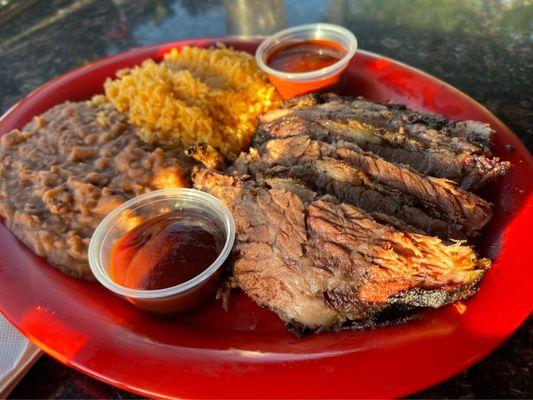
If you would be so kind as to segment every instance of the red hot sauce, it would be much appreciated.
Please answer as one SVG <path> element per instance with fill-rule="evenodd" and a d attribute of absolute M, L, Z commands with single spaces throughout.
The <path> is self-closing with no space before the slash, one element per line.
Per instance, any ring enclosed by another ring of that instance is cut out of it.
<path fill-rule="evenodd" d="M 294 73 L 303 73 L 318 70 L 334 64 L 344 57 L 346 50 L 341 46 L 334 42 L 322 40 L 308 40 L 287 44 L 276 49 L 268 56 L 266 64 L 273 69 L 285 72 Z"/>
<path fill-rule="evenodd" d="M 220 253 L 223 246 L 223 234 L 215 223 L 204 215 L 196 212 L 175 210 L 149 219 L 139 225 L 120 238 L 113 249 L 111 256 L 110 269 L 110 276 L 112 280 L 121 285 L 132 289 L 153 290 L 171 287 L 185 282 L 198 275 L 210 266 Z"/>

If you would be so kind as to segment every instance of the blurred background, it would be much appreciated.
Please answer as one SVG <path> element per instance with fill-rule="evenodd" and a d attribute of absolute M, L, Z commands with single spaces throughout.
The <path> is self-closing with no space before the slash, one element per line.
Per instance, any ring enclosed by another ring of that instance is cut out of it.
<path fill-rule="evenodd" d="M 71 69 L 108 55 L 139 46 L 199 36 L 238 35 L 266 35 L 288 26 L 318 22 L 329 22 L 345 26 L 354 32 L 361 48 L 387 56 L 421 69 L 459 88 L 487 107 L 500 118 L 532 149 L 533 142 L 533 4 L 530 0 L 0 0 L 0 115 L 38 86 Z M 491 356 L 446 382 L 415 396 L 421 398 L 531 398 L 533 394 L 531 375 L 533 352 L 531 342 L 533 324 L 531 319 Z M 95 381 L 70 369 L 47 357 L 43 357 L 15 389 L 11 397 L 83 398 L 127 397 L 131 395 Z"/>

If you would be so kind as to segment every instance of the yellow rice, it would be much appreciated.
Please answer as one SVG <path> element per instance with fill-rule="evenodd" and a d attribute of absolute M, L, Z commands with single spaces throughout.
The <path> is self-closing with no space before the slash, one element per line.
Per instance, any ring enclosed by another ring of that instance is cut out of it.
<path fill-rule="evenodd" d="M 205 49 L 193 47 L 185 47 L 180 51 L 173 49 L 160 64 L 148 59 L 139 66 L 119 71 L 115 80 L 109 79 L 105 84 L 105 92 L 107 97 L 118 110 L 127 114 L 130 122 L 139 127 L 139 135 L 145 141 L 179 149 L 183 149 L 200 142 L 204 142 L 216 148 L 231 159 L 235 158 L 243 148 L 248 146 L 253 132 L 257 124 L 257 116 L 277 105 L 280 101 L 274 89 L 251 55 L 219 45 L 215 48 Z"/>

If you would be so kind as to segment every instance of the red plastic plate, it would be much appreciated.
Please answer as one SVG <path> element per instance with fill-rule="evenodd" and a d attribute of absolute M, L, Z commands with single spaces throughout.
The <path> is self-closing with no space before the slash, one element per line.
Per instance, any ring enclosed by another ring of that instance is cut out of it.
<path fill-rule="evenodd" d="M 347 331 L 308 336 L 300 339 L 284 329 L 282 322 L 272 313 L 257 306 L 241 292 L 233 295 L 229 312 L 224 312 L 215 301 L 180 318 L 158 319 L 142 313 L 95 283 L 82 282 L 64 275 L 22 245 L 0 223 L 0 309 L 28 338 L 53 357 L 98 379 L 134 392 L 156 397 L 393 397 L 409 394 L 439 382 L 476 362 L 499 344 L 519 326 L 532 310 L 531 248 L 530 231 L 533 220 L 532 176 L 533 164 L 531 155 L 511 131 L 487 110 L 458 90 L 424 73 L 379 55 L 359 51 L 348 68 L 350 92 L 376 101 L 395 100 L 419 110 L 439 113 L 454 119 L 474 119 L 487 122 L 496 130 L 494 154 L 514 163 L 510 174 L 486 188 L 484 195 L 495 204 L 494 217 L 479 241 L 478 250 L 495 263 L 482 282 L 478 293 L 462 307 L 452 305 L 424 313 L 421 319 L 401 325 L 370 331 Z M 136 65 L 146 58 L 159 58 L 168 49 L 185 45 L 205 46 L 221 41 L 238 49 L 254 52 L 259 39 L 207 38 L 136 49 L 84 66 L 46 84 L 21 101 L 0 120 L 0 133 L 20 128 L 33 117 L 66 100 L 82 100 L 102 91 L 102 82 L 120 68 Z M 506 150 L 505 145 L 512 146 L 513 151 Z"/>

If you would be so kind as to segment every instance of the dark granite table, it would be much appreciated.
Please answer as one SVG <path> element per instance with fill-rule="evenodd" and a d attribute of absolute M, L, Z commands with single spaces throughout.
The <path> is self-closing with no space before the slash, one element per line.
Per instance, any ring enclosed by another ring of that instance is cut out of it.
<path fill-rule="evenodd" d="M 4 111 L 40 84 L 79 65 L 132 47 L 197 36 L 270 33 L 287 26 L 323 21 L 345 25 L 357 35 L 361 47 L 396 59 L 424 70 L 459 88 L 486 106 L 501 119 L 531 148 L 533 143 L 533 4 L 527 0 L 490 0 L 480 1 L 448 0 L 269 0 L 76 0 L 0 0 L 0 111 Z M 531 343 L 533 324 L 531 317 L 507 342 L 483 361 L 447 381 L 414 396 L 420 398 L 533 398 L 531 371 L 533 356 Z M 136 397 L 130 394 L 96 381 L 43 356 L 10 395 L 15 398 L 77 398 Z"/>

